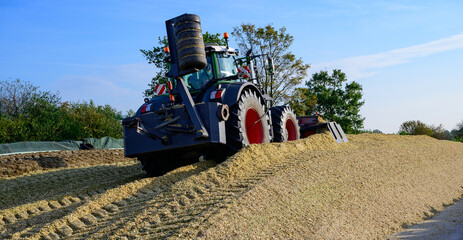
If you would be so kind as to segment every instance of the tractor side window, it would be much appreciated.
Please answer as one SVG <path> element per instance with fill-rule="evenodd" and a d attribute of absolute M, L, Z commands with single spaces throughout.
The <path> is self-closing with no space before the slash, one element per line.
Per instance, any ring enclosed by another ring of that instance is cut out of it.
<path fill-rule="evenodd" d="M 220 73 L 222 78 L 231 76 L 239 74 L 236 66 L 234 62 L 234 57 L 231 55 L 222 54 L 218 57 L 219 69 Z"/>
<path fill-rule="evenodd" d="M 185 75 L 184 78 L 186 81 L 187 86 L 191 88 L 193 90 L 198 90 L 202 88 L 205 84 L 213 78 L 213 74 L 212 70 L 211 59 L 208 55 L 207 57 L 207 66 L 203 69 L 197 72 Z"/>

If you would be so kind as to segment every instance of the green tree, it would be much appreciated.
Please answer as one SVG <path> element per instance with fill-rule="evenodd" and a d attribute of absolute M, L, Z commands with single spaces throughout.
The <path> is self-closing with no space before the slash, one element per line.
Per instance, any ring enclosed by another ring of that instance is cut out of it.
<path fill-rule="evenodd" d="M 424 123 L 418 120 L 410 120 L 412 121 L 407 121 L 403 123 L 400 127 L 399 132 L 399 134 L 404 135 L 423 135 L 432 136 L 434 133 L 432 129 Z"/>
<path fill-rule="evenodd" d="M 290 99 L 289 105 L 294 112 L 297 116 L 305 116 L 312 115 L 315 109 L 315 105 L 317 104 L 317 99 L 315 95 L 310 92 L 308 88 L 295 88 L 292 95 Z"/>
<path fill-rule="evenodd" d="M 150 64 L 154 64 L 157 70 L 154 76 L 151 81 L 148 85 L 149 88 L 144 91 L 144 97 L 154 97 L 154 89 L 156 85 L 161 84 L 165 84 L 168 79 L 165 75 L 169 69 L 169 65 L 166 61 L 167 54 L 164 52 L 164 48 L 168 46 L 168 40 L 166 36 L 162 37 L 158 37 L 158 41 L 157 45 L 152 48 L 154 49 L 148 50 L 140 49 L 141 52 L 146 59 Z M 208 32 L 203 33 L 203 39 L 205 43 L 216 43 L 222 46 L 226 45 L 226 41 L 220 37 L 220 33 L 212 34 Z"/>
<path fill-rule="evenodd" d="M 113 108 L 109 105 L 99 106 L 101 105 L 95 105 L 91 99 L 90 102 L 71 103 L 67 109 L 68 113 L 74 124 L 77 131 L 75 131 L 78 135 L 70 137 L 72 139 L 89 138 L 87 137 L 100 138 L 105 136 L 109 136 L 117 138 L 123 138 L 122 130 L 122 126 L 119 121 L 122 120 L 122 113 Z"/>
<path fill-rule="evenodd" d="M 40 91 L 39 87 L 35 86 L 29 82 L 18 79 L 14 80 L 10 79 L 5 81 L 0 81 L 0 114 L 4 116 L 13 117 L 30 114 L 45 107 L 51 106 L 56 107 L 59 105 L 61 98 L 59 97 L 59 93 L 52 93 L 48 91 Z"/>
<path fill-rule="evenodd" d="M 458 141 L 463 142 L 463 121 L 462 121 L 457 125 L 456 129 L 453 129 L 450 133 L 450 138 L 455 141 Z"/>
<path fill-rule="evenodd" d="M 126 112 L 125 118 L 126 117 L 131 117 L 135 116 L 136 112 L 134 110 L 130 109 Z"/>
<path fill-rule="evenodd" d="M 106 136 L 118 138 L 122 138 L 122 128 L 120 121 L 122 118 L 121 113 L 112 108 L 108 105 L 102 106 L 97 106 L 91 101 L 88 103 L 74 103 L 62 102 L 58 93 L 53 93 L 46 91 L 40 91 L 39 88 L 26 81 L 21 81 L 20 79 L 12 80 L 10 79 L 6 81 L 0 81 L 0 143 L 7 143 L 23 141 L 46 141 L 75 140 L 91 137 L 100 138 Z"/>
<path fill-rule="evenodd" d="M 18 79 L 14 80 L 10 79 L 5 81 L 0 81 L 0 138 L 2 143 L 30 140 L 40 140 L 42 137 L 46 139 L 55 136 L 63 124 L 59 120 L 61 115 L 58 110 L 60 103 L 59 93 L 52 93 L 48 91 L 40 91 L 39 87 L 35 86 L 29 82 Z"/>
<path fill-rule="evenodd" d="M 360 133 L 375 133 L 382 134 L 383 132 L 381 130 L 377 129 L 372 130 L 370 129 L 365 129 L 357 131 Z"/>
<path fill-rule="evenodd" d="M 340 124 L 346 133 L 358 133 L 363 126 L 364 118 L 361 117 L 360 113 L 360 108 L 364 105 L 362 89 L 361 85 L 355 81 L 348 83 L 345 73 L 340 70 L 333 70 L 333 72 L 330 76 L 327 71 L 322 71 L 313 74 L 311 79 L 306 83 L 308 93 L 309 93 L 316 97 L 317 102 L 313 110 L 319 113 L 323 118 L 331 121 L 335 121 Z"/>
<path fill-rule="evenodd" d="M 451 139 L 450 134 L 451 133 L 447 130 L 443 128 L 445 127 L 441 124 L 437 126 L 429 126 L 433 132 L 432 137 L 433 137 L 440 140 L 449 140 Z"/>
<path fill-rule="evenodd" d="M 271 24 L 263 27 L 257 27 L 252 24 L 243 24 L 239 26 L 235 27 L 232 33 L 238 45 L 241 54 L 245 54 L 251 48 L 256 55 L 265 55 L 273 58 L 275 68 L 273 76 L 266 71 L 266 57 L 261 57 L 256 60 L 257 73 L 256 74 L 259 78 L 264 92 L 274 99 L 270 102 L 270 106 L 281 104 L 289 104 L 293 89 L 307 76 L 307 69 L 311 66 L 304 63 L 301 58 L 297 58 L 289 49 L 295 38 L 286 32 L 286 28 L 275 29 Z"/>
<path fill-rule="evenodd" d="M 164 84 L 167 82 L 167 78 L 165 75 L 169 69 L 169 65 L 165 60 L 167 55 L 164 51 L 164 47 L 168 47 L 168 41 L 166 36 L 158 37 L 158 45 L 154 46 L 152 50 L 148 50 L 140 49 L 141 52 L 145 57 L 148 61 L 149 64 L 154 64 L 157 69 L 157 71 L 149 84 L 148 83 L 149 88 L 145 90 L 144 95 L 145 97 L 149 97 L 154 95 L 154 89 L 156 85 L 160 84 Z"/>

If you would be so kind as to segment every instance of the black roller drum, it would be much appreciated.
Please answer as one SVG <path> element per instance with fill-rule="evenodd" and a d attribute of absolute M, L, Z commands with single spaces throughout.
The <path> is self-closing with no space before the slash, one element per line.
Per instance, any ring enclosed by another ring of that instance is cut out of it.
<path fill-rule="evenodd" d="M 192 14 L 185 14 L 178 17 L 175 22 L 174 27 L 174 32 L 176 39 L 176 43 L 178 55 L 178 62 L 180 70 L 195 69 L 199 70 L 205 68 L 207 64 L 206 56 L 203 38 L 199 16 Z"/>

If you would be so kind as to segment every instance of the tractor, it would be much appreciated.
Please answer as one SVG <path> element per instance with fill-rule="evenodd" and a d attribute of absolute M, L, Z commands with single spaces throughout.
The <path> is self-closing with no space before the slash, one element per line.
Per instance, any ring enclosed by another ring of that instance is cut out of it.
<path fill-rule="evenodd" d="M 249 144 L 290 141 L 299 139 L 301 135 L 299 123 L 304 124 L 296 116 L 290 108 L 285 106 L 267 107 L 267 102 L 273 100 L 262 89 L 256 74 L 255 59 L 259 57 L 266 57 L 268 71 L 273 72 L 273 60 L 266 56 L 253 55 L 249 50 L 245 57 L 239 58 L 237 50 L 228 47 L 228 37 L 225 33 L 226 46 L 204 43 L 199 16 L 192 14 L 184 14 L 166 21 L 166 27 L 169 46 L 165 49 L 168 54 L 166 60 L 171 66 L 166 75 L 169 79 L 167 84 L 168 92 L 146 100 L 134 116 L 123 119 L 122 123 L 124 130 L 124 152 L 126 157 L 137 157 L 148 176 L 158 176 L 178 167 L 199 161 L 201 156 L 207 159 L 213 159 L 220 162 Z"/>

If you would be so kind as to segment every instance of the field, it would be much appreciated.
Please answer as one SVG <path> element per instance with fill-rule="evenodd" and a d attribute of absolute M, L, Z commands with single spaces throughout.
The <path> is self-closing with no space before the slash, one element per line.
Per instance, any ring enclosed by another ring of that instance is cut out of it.
<path fill-rule="evenodd" d="M 337 144 L 326 134 L 320 134 L 294 142 L 251 145 L 219 165 L 212 161 L 203 161 L 177 169 L 157 178 L 146 178 L 138 162 L 132 159 L 124 158 L 122 150 L 104 150 L 72 151 L 0 156 L 0 239 L 55 239 L 60 238 L 79 239 L 94 238 L 117 239 L 269 239 L 383 239 L 409 225 L 419 222 L 460 198 L 463 192 L 463 143 L 437 140 L 423 136 L 406 136 L 375 134 L 348 135 L 349 143 Z"/>

